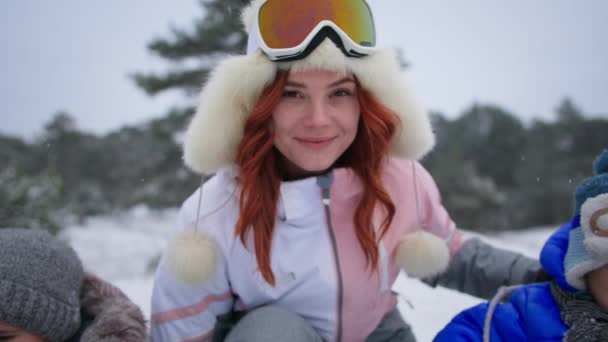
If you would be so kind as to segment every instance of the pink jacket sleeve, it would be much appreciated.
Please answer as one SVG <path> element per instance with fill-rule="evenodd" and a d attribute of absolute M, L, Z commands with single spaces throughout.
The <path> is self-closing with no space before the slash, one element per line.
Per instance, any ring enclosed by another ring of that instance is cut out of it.
<path fill-rule="evenodd" d="M 417 162 L 414 162 L 414 168 L 413 172 L 416 181 L 420 208 L 420 212 L 423 228 L 445 240 L 449 247 L 450 253 L 452 256 L 458 251 L 462 244 L 462 232 L 458 229 L 442 203 L 440 192 L 433 178 L 423 166 Z"/>

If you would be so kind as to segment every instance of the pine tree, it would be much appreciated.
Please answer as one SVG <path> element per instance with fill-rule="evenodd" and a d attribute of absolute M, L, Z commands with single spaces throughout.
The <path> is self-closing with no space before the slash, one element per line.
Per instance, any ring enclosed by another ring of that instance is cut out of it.
<path fill-rule="evenodd" d="M 228 54 L 243 53 L 245 49 L 247 39 L 241 25 L 240 14 L 243 7 L 247 4 L 249 0 L 201 0 L 200 4 L 205 14 L 196 21 L 192 30 L 172 28 L 170 38 L 158 38 L 148 44 L 148 49 L 155 54 L 173 64 L 173 69 L 163 74 L 152 74 L 136 73 L 133 77 L 137 85 L 151 96 L 170 89 L 180 89 L 188 95 L 193 95 L 198 91 L 217 61 Z M 185 61 L 195 61 L 196 67 L 185 66 Z"/>
<path fill-rule="evenodd" d="M 172 28 L 168 37 L 155 39 L 148 44 L 148 50 L 169 63 L 169 71 L 157 74 L 135 73 L 133 78 L 137 85 L 149 95 L 154 96 L 168 90 L 180 90 L 187 96 L 191 97 L 199 92 L 208 75 L 217 62 L 228 55 L 244 53 L 247 41 L 241 22 L 240 14 L 249 0 L 200 0 L 200 5 L 203 15 L 195 20 L 193 27 L 188 29 Z M 130 189 L 129 184 L 138 184 L 133 191 L 116 191 L 110 201 L 119 207 L 126 207 L 141 203 L 154 207 L 176 206 L 192 192 L 200 182 L 200 178 L 187 170 L 183 164 L 180 137 L 194 111 L 193 107 L 182 106 L 169 110 L 164 118 L 151 121 L 144 126 L 136 129 L 123 129 L 107 137 L 107 142 L 127 141 L 132 148 L 129 153 L 120 152 L 121 158 L 131 160 L 153 147 L 158 154 L 125 173 L 118 172 L 119 177 L 113 181 L 125 184 L 124 189 Z M 124 150 L 120 144 L 110 144 L 110 150 L 119 152 Z"/>
<path fill-rule="evenodd" d="M 564 98 L 561 102 L 556 109 L 556 116 L 558 121 L 567 122 L 579 122 L 584 120 L 584 115 L 578 106 L 569 98 Z"/>

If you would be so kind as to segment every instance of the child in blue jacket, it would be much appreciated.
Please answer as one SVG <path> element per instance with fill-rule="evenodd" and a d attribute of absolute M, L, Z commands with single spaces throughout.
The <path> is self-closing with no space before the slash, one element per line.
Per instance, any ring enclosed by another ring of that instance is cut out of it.
<path fill-rule="evenodd" d="M 608 341 L 608 150 L 604 150 L 594 164 L 596 175 L 583 181 L 577 188 L 575 195 L 575 217 L 553 234 L 545 244 L 541 253 L 540 260 L 544 270 L 553 278 L 551 282 L 502 288 L 491 302 L 475 306 L 460 313 L 435 337 L 436 342 L 455 341 Z M 508 301 L 499 304 L 509 294 Z"/>

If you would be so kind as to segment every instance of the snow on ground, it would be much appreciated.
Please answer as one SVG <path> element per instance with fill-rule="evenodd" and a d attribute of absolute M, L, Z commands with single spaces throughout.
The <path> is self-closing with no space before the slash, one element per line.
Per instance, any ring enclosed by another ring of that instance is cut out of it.
<path fill-rule="evenodd" d="M 142 208 L 136 208 L 129 213 L 111 217 L 102 217 L 89 220 L 82 226 L 71 227 L 62 232 L 61 237 L 70 241 L 88 269 L 118 286 L 149 316 L 151 299 L 153 270 L 177 218 L 177 210 L 153 211 Z M 404 317 L 412 326 L 419 341 L 431 341 L 437 332 L 449 322 L 451 318 L 464 309 L 481 302 L 478 298 L 440 287 L 433 289 L 415 279 L 410 279 L 401 274 L 393 288 L 399 295 L 398 306 Z M 480 237 L 489 243 L 501 248 L 514 250 L 534 258 L 538 258 L 538 254 L 544 242 L 556 226 L 515 232 L 507 232 L 489 237 L 472 233 L 466 235 Z"/>
<path fill-rule="evenodd" d="M 150 299 L 152 291 L 152 279 L 155 266 L 164 248 L 169 235 L 177 220 L 177 210 L 150 211 L 142 207 L 138 207 L 125 214 L 109 217 L 102 217 L 90 219 L 82 226 L 75 226 L 62 231 L 60 237 L 69 241 L 83 261 L 86 269 L 113 283 L 123 290 L 134 302 L 140 306 L 147 316 L 150 311 Z"/>

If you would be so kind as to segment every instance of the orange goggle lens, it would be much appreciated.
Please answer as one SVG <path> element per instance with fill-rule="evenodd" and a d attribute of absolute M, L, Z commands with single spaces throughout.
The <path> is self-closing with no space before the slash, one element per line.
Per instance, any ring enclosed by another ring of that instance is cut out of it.
<path fill-rule="evenodd" d="M 303 42 L 314 28 L 322 21 L 327 20 L 332 22 L 337 26 L 356 44 L 366 47 L 374 47 L 376 44 L 374 23 L 370 8 L 365 0 L 269 0 L 260 7 L 258 17 L 259 29 L 261 37 L 269 48 L 278 49 L 294 48 Z"/>

